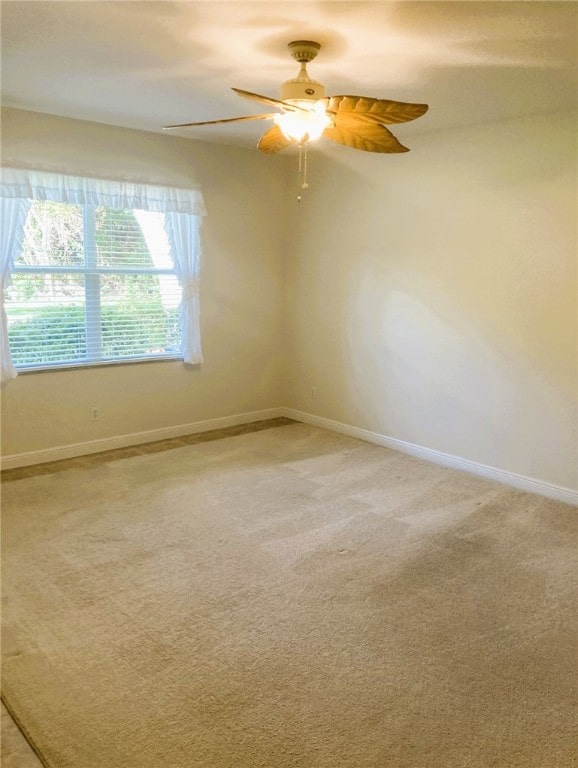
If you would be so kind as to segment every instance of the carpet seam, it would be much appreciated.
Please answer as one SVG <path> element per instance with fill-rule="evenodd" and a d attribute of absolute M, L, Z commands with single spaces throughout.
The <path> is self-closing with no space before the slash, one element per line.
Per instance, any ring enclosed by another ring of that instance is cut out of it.
<path fill-rule="evenodd" d="M 21 722 L 8 702 L 4 693 L 0 693 L 0 699 L 6 708 L 10 716 L 27 743 L 45 768 L 54 768 L 53 764 L 50 764 L 41 752 Z"/>
<path fill-rule="evenodd" d="M 80 469 L 84 470 L 101 465 L 100 460 L 104 463 L 114 462 L 139 457 L 137 456 L 112 456 L 106 461 L 106 454 L 114 454 L 125 450 L 144 449 L 148 446 L 153 446 L 157 442 L 175 442 L 170 450 L 198 445 L 203 443 L 232 438 L 267 430 L 289 426 L 300 423 L 287 417 L 277 417 L 277 418 L 260 422 L 251 422 L 240 426 L 247 430 L 236 434 L 221 434 L 237 429 L 237 426 L 223 428 L 202 433 L 195 433 L 177 438 L 170 438 L 149 443 L 139 443 L 121 448 L 108 450 L 35 464 L 4 469 L 0 469 L 0 484 L 56 474 L 62 471 L 68 471 Z M 176 442 L 189 437 L 199 437 L 198 441 L 182 444 Z M 154 450 L 144 451 L 139 456 L 153 455 L 159 452 Z M 48 471 L 44 472 L 40 470 L 47 465 L 55 465 Z M 83 465 L 74 464 L 80 460 L 87 463 Z M 23 471 L 32 473 L 18 476 Z M 282 419 L 284 423 L 271 423 Z M 260 425 L 258 429 L 253 429 L 256 425 Z"/>

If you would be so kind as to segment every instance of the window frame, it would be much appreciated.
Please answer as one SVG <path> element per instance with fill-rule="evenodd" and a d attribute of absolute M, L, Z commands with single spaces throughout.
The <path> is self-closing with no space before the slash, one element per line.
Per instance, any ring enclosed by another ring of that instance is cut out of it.
<path fill-rule="evenodd" d="M 100 291 L 99 276 L 104 275 L 169 275 L 178 279 L 176 267 L 171 268 L 106 266 L 99 267 L 96 263 L 97 250 L 96 245 L 95 214 L 98 207 L 112 208 L 112 206 L 101 206 L 91 203 L 76 204 L 81 209 L 83 226 L 83 244 L 84 266 L 45 266 L 14 264 L 11 270 L 12 274 L 49 275 L 54 274 L 81 275 L 85 276 L 84 287 L 85 305 L 84 324 L 86 336 L 86 359 L 66 360 L 33 364 L 13 364 L 19 374 L 36 373 L 60 370 L 169 361 L 183 361 L 184 355 L 182 348 L 177 352 L 106 358 L 99 357 L 102 353 L 102 330 L 100 308 Z"/>

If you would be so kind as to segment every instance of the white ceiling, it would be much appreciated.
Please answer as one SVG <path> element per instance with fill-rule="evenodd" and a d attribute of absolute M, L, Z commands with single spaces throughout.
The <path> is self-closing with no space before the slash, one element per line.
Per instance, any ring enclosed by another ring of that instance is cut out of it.
<path fill-rule="evenodd" d="M 577 108 L 577 57 L 578 4 L 574 2 L 350 2 L 227 2 L 116 1 L 4 0 L 0 4 L 2 27 L 2 105 L 157 132 L 166 124 L 253 114 L 263 111 L 258 104 L 241 99 L 229 89 L 233 86 L 277 97 L 281 82 L 296 75 L 298 67 L 288 54 L 287 43 L 296 39 L 313 39 L 322 44 L 321 54 L 309 67 L 310 75 L 326 85 L 328 95 L 349 94 L 429 103 L 430 111 L 414 123 L 395 127 L 399 138 L 411 133 L 445 129 L 512 117 Z M 177 132 L 195 138 L 254 146 L 265 125 L 252 122 Z"/>

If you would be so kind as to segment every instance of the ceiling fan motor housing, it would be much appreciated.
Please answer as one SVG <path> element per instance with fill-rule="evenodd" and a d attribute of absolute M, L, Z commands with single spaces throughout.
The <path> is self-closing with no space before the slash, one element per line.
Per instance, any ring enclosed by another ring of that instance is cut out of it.
<path fill-rule="evenodd" d="M 317 56 L 321 46 L 317 43 L 313 41 L 300 41 L 289 42 L 288 47 L 293 58 L 301 64 L 301 69 L 297 77 L 286 81 L 281 86 L 280 97 L 282 101 L 316 101 L 325 97 L 325 87 L 320 83 L 310 78 L 306 69 L 306 64 Z"/>
<path fill-rule="evenodd" d="M 322 84 L 310 79 L 302 80 L 297 78 L 284 82 L 281 87 L 280 96 L 282 101 L 293 101 L 316 100 L 325 98 L 325 88 Z"/>

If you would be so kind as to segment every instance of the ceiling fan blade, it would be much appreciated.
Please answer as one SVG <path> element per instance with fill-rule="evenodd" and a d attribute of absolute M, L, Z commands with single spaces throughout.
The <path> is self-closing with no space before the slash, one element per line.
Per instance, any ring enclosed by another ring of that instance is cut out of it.
<path fill-rule="evenodd" d="M 271 113 L 269 114 L 262 114 L 229 118 L 197 122 L 164 126 L 164 129 L 169 129 L 190 127 L 216 124 L 223 123 L 237 122 L 255 120 L 268 119 L 272 119 L 276 113 Z"/>
<path fill-rule="evenodd" d="M 275 106 L 286 111 L 301 111 L 299 112 L 308 111 L 301 107 L 270 97 L 265 96 L 237 88 L 232 88 L 232 90 L 241 96 L 248 99 L 257 101 Z"/>
<path fill-rule="evenodd" d="M 278 125 L 274 125 L 263 134 L 258 143 L 258 149 L 267 154 L 274 154 L 296 143 L 285 136 Z"/>
<path fill-rule="evenodd" d="M 323 136 L 333 141 L 358 150 L 379 153 L 398 153 L 410 151 L 407 147 L 403 146 L 389 130 L 378 123 L 360 122 L 351 122 L 350 126 L 343 124 L 330 126 L 324 130 Z"/>
<path fill-rule="evenodd" d="M 413 120 L 423 115 L 428 109 L 428 104 L 409 103 L 358 96 L 333 96 L 328 98 L 327 111 L 338 115 L 343 114 L 350 114 L 363 115 L 378 123 L 387 124 L 401 123 Z"/>

